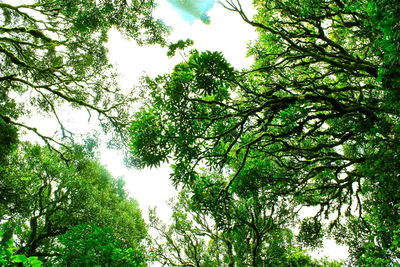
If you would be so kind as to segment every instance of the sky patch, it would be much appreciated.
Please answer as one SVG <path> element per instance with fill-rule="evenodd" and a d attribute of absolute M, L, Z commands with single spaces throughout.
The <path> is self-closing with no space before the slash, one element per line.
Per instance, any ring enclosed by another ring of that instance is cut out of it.
<path fill-rule="evenodd" d="M 215 4 L 215 0 L 167 0 L 177 11 L 184 20 L 191 24 L 196 20 L 201 20 L 203 23 L 208 24 L 210 23 L 210 18 L 207 13 L 213 6 Z"/>

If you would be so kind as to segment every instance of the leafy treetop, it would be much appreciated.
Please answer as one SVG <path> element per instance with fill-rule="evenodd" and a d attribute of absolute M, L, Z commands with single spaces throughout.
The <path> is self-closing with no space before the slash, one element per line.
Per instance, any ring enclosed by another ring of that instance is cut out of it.
<path fill-rule="evenodd" d="M 162 22 L 153 18 L 152 12 L 156 4 L 152 1 L 121 0 L 115 1 L 38 0 L 25 4 L 0 2 L 0 107 L 0 125 L 6 124 L 11 130 L 15 127 L 36 133 L 48 144 L 56 148 L 63 145 L 62 138 L 72 137 L 72 133 L 65 127 L 60 108 L 66 108 L 66 104 L 74 108 L 86 109 L 90 118 L 93 113 L 98 115 L 100 123 L 106 131 L 113 129 L 116 137 L 124 135 L 130 112 L 129 104 L 133 101 L 132 95 L 121 90 L 115 80 L 115 74 L 107 58 L 107 50 L 105 46 L 110 28 L 115 28 L 129 38 L 133 38 L 140 44 L 164 43 L 164 36 L 168 29 Z M 47 136 L 41 133 L 38 126 L 23 122 L 22 118 L 39 113 L 52 117 L 61 128 L 57 137 Z M 122 144 L 122 139 L 114 145 Z"/>
<path fill-rule="evenodd" d="M 189 58 L 176 66 L 171 74 L 145 80 L 147 95 L 146 105 L 136 114 L 131 127 L 131 142 L 132 160 L 139 167 L 154 166 L 172 159 L 174 163 L 172 177 L 175 183 L 193 190 L 201 179 L 199 172 L 202 167 L 227 174 L 223 184 L 218 186 L 220 192 L 217 197 L 222 201 L 237 184 L 253 184 L 255 190 L 264 190 L 273 185 L 270 196 L 286 198 L 300 206 L 312 206 L 318 208 L 315 219 L 331 218 L 330 227 L 341 227 L 347 217 L 349 223 L 358 227 L 346 227 L 350 232 L 358 230 L 366 235 L 352 233 L 358 241 L 337 237 L 354 248 L 353 259 L 358 262 L 367 251 L 376 250 L 383 260 L 392 262 L 400 256 L 393 244 L 399 221 L 398 206 L 399 201 L 398 166 L 399 107 L 397 99 L 399 71 L 398 67 L 399 52 L 385 46 L 398 47 L 398 38 L 389 32 L 387 26 L 396 33 L 397 25 L 391 18 L 398 10 L 393 1 L 380 11 L 375 6 L 384 6 L 383 2 L 369 0 L 347 1 L 254 1 L 259 13 L 252 19 L 247 17 L 238 1 L 224 1 L 225 7 L 238 13 L 245 21 L 259 30 L 259 39 L 250 46 L 249 53 L 256 58 L 251 70 L 236 70 L 226 61 L 221 53 L 193 51 Z M 248 172 L 255 169 L 263 179 L 258 184 Z M 375 19 L 382 16 L 382 11 L 390 15 L 383 25 Z"/>

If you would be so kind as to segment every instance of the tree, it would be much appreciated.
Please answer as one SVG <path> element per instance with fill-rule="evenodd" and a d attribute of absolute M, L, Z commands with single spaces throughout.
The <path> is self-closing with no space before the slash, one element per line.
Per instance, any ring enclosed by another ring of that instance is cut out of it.
<path fill-rule="evenodd" d="M 36 134 L 55 149 L 63 145 L 62 139 L 74 135 L 64 126 L 60 108 L 73 107 L 87 110 L 89 117 L 94 113 L 98 115 L 99 122 L 105 130 L 114 129 L 115 137 L 124 135 L 129 116 L 129 105 L 133 99 L 132 94 L 121 91 L 115 80 L 115 73 L 107 58 L 107 50 L 105 46 L 110 28 L 116 28 L 128 38 L 133 38 L 140 44 L 164 43 L 163 37 L 167 30 L 165 25 L 151 16 L 155 5 L 153 1 L 98 1 L 86 0 L 82 1 L 72 0 L 63 1 L 55 0 L 37 0 L 24 4 L 0 2 L 0 108 L 0 122 L 2 134 L 19 129 L 30 131 Z M 55 137 L 42 134 L 36 125 L 32 125 L 21 119 L 34 114 L 50 115 L 60 127 L 59 134 Z M 121 144 L 123 140 L 114 144 Z M 3 129 L 6 125 L 8 130 Z"/>
<path fill-rule="evenodd" d="M 144 81 L 147 88 L 147 104 L 135 115 L 131 130 L 131 150 L 136 166 L 154 166 L 172 159 L 174 163 L 172 178 L 175 183 L 183 185 L 193 190 L 200 179 L 199 170 L 201 166 L 222 172 L 233 172 L 220 188 L 220 201 L 235 183 L 252 183 L 253 177 L 244 175 L 249 166 L 256 164 L 265 173 L 260 173 L 263 182 L 255 185 L 254 190 L 261 190 L 274 184 L 272 193 L 288 200 L 293 205 L 318 207 L 315 220 L 331 217 L 330 229 L 344 227 L 358 237 L 358 246 L 349 237 L 337 238 L 348 244 L 354 261 L 363 257 L 365 251 L 357 254 L 351 249 L 369 244 L 380 251 L 382 257 L 392 264 L 400 258 L 399 252 L 393 245 L 399 226 L 399 215 L 397 206 L 399 202 L 398 159 L 399 110 L 397 102 L 399 69 L 398 34 L 398 28 L 392 17 L 399 11 L 395 1 L 284 1 L 254 1 L 259 13 L 252 19 L 248 18 L 237 1 L 225 1 L 225 7 L 238 13 L 244 20 L 259 30 L 259 39 L 250 46 L 249 53 L 256 58 L 251 70 L 236 71 L 223 57 L 222 53 L 192 51 L 190 58 L 176 66 L 173 73 Z M 391 15 L 382 24 L 377 19 L 387 14 Z M 355 219 L 358 227 L 351 226 Z"/>
<path fill-rule="evenodd" d="M 24 255 L 18 255 L 14 254 L 15 248 L 13 245 L 13 240 L 12 238 L 7 236 L 7 234 L 5 230 L 1 229 L 0 232 L 0 262 L 1 266 L 14 266 L 17 264 L 24 264 L 24 266 L 40 267 L 43 263 L 36 257 L 29 257 L 29 258 Z"/>
<path fill-rule="evenodd" d="M 117 85 L 115 71 L 108 61 L 106 44 L 109 30 L 115 28 L 127 37 L 136 40 L 138 44 L 164 44 L 164 36 L 169 30 L 162 22 L 154 19 L 152 13 L 156 3 L 152 1 L 58 0 L 8 1 L 0 1 L 0 195 L 0 224 L 5 230 L 6 242 L 15 237 L 15 253 L 22 256 L 15 262 L 27 264 L 30 256 L 39 257 L 46 265 L 59 264 L 84 264 L 84 250 L 95 249 L 89 245 L 100 244 L 105 240 L 111 242 L 110 251 L 93 251 L 94 258 L 87 266 L 104 263 L 95 260 L 100 259 L 118 266 L 145 266 L 144 250 L 142 242 L 147 233 L 137 202 L 127 197 L 122 180 L 116 180 L 94 159 L 89 147 L 79 146 L 75 137 L 63 120 L 65 110 L 78 109 L 87 110 L 89 120 L 96 113 L 103 130 L 113 135 L 111 141 L 114 146 L 123 146 L 131 111 L 129 106 L 134 99 L 131 92 L 125 92 Z M 59 127 L 59 131 L 51 136 L 43 133 L 39 125 L 30 124 L 27 118 L 32 115 L 50 116 Z M 24 131 L 31 131 L 40 137 L 49 148 L 20 142 L 18 137 Z M 93 231 L 86 241 L 77 238 L 79 233 Z M 80 258 L 67 258 L 68 249 L 75 252 Z M 2 251 L 10 252 L 10 247 L 2 246 Z M 73 247 L 74 242 L 82 244 L 80 248 Z"/>
<path fill-rule="evenodd" d="M 292 224 L 293 220 L 285 205 L 278 205 L 278 210 L 270 210 L 271 204 L 263 202 L 266 198 L 247 199 L 237 195 L 221 204 L 216 200 L 209 204 L 210 196 L 215 189 L 210 187 L 203 187 L 202 199 L 186 191 L 181 191 L 173 206 L 172 224 L 168 225 L 163 224 L 153 209 L 150 218 L 150 227 L 156 229 L 158 234 L 152 241 L 150 249 L 154 253 L 154 258 L 164 266 L 301 266 L 342 266 L 339 262 L 318 261 L 313 259 L 296 246 L 294 235 L 288 227 Z"/>
<path fill-rule="evenodd" d="M 16 253 L 28 256 L 35 256 L 48 263 L 55 264 L 65 261 L 70 262 L 66 248 L 76 252 L 74 261 L 82 260 L 85 256 L 84 252 L 93 249 L 88 245 L 111 240 L 112 251 L 98 255 L 98 258 L 90 259 L 100 264 L 97 260 L 107 258 L 107 261 L 120 260 L 131 252 L 145 253 L 142 242 L 147 235 L 147 230 L 136 200 L 127 198 L 122 182 L 112 178 L 110 174 L 96 161 L 87 156 L 84 147 L 75 147 L 74 152 L 64 152 L 71 160 L 67 163 L 49 148 L 23 142 L 19 147 L 10 157 L 10 164 L 6 169 L 3 182 L 13 190 L 9 194 L 14 196 L 10 201 L 7 197 L 1 200 L 1 224 L 7 223 L 13 227 L 8 227 L 9 231 L 16 236 Z M 82 244 L 76 249 L 71 244 Z M 76 233 L 81 233 L 81 239 Z M 83 250 L 78 253 L 78 249 Z M 122 256 L 114 259 L 118 255 Z"/>
<path fill-rule="evenodd" d="M 57 251 L 61 256 L 54 259 L 50 262 L 55 266 L 130 266 L 134 267 L 139 266 L 147 266 L 144 249 L 139 247 L 135 248 L 123 248 L 125 247 L 122 243 L 115 235 L 110 227 L 102 228 L 92 225 L 87 225 L 81 224 L 73 227 L 64 234 L 59 237 L 60 245 L 55 248 L 56 253 Z"/>

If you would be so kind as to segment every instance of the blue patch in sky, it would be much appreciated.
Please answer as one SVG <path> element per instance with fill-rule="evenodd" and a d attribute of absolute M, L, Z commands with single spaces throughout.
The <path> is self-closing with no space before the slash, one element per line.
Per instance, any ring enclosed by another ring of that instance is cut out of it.
<path fill-rule="evenodd" d="M 205 23 L 210 23 L 210 19 L 207 13 L 213 6 L 215 2 L 215 0 L 167 0 L 168 2 L 172 4 L 184 20 L 185 20 L 191 24 L 197 19 L 201 20 Z"/>

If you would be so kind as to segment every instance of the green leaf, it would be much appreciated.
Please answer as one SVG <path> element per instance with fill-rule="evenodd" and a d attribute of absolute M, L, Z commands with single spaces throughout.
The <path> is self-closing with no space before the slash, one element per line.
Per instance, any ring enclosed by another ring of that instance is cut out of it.
<path fill-rule="evenodd" d="M 14 255 L 12 256 L 11 256 L 10 260 L 12 261 L 10 262 L 21 263 L 26 263 L 28 262 L 28 258 L 24 255 Z"/>

